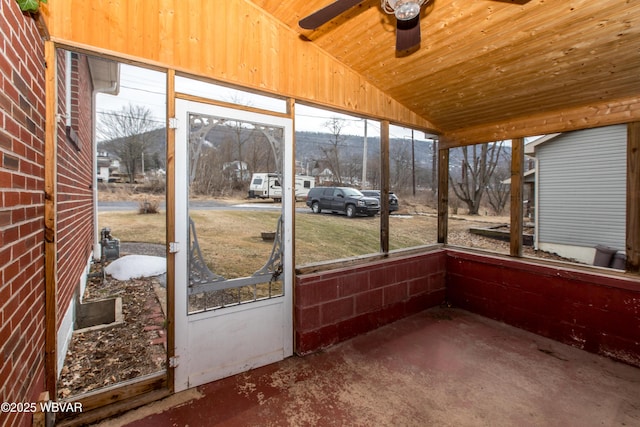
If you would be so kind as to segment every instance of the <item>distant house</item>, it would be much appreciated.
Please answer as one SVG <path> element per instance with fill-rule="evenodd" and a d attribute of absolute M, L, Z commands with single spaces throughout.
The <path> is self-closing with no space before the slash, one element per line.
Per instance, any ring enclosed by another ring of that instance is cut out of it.
<path fill-rule="evenodd" d="M 120 165 L 119 160 L 115 158 L 107 152 L 99 152 L 97 155 L 97 181 L 107 183 L 116 181 L 119 177 L 119 171 Z"/>
<path fill-rule="evenodd" d="M 535 217 L 536 227 L 535 246 L 539 249 L 551 252 L 589 264 L 593 263 L 597 245 L 601 245 L 620 251 L 625 249 L 626 201 L 626 160 L 627 128 L 624 124 L 604 127 L 544 136 L 526 145 L 524 153 L 535 158 Z"/>
<path fill-rule="evenodd" d="M 328 168 L 325 168 L 325 169 L 315 175 L 316 176 L 318 181 L 321 185 L 324 183 L 333 183 L 334 181 L 334 175 L 332 171 Z"/>
<path fill-rule="evenodd" d="M 243 161 L 239 161 L 235 161 L 229 162 L 223 164 L 223 170 L 227 176 L 235 180 L 249 181 L 251 177 L 251 173 L 248 168 L 248 164 Z"/>
<path fill-rule="evenodd" d="M 533 218 L 535 210 L 535 168 L 531 167 L 530 169 L 523 173 L 523 191 L 524 201 L 523 199 L 524 216 L 529 219 Z M 511 185 L 511 177 L 501 181 L 501 184 L 506 185 Z"/>

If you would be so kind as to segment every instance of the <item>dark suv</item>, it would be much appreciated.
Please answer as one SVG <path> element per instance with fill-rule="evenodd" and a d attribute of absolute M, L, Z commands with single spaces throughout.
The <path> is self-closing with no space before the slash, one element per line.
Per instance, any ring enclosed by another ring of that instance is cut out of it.
<path fill-rule="evenodd" d="M 399 210 L 399 201 L 397 196 L 393 192 L 389 192 L 389 212 L 393 212 Z M 370 197 L 374 197 L 380 200 L 380 194 L 381 194 L 380 190 L 360 190 L 364 195 Z"/>
<path fill-rule="evenodd" d="M 306 203 L 314 213 L 321 213 L 323 209 L 334 213 L 341 212 L 345 213 L 349 218 L 359 215 L 364 215 L 373 216 L 380 212 L 380 206 L 378 198 L 366 197 L 357 189 L 346 187 L 314 187 L 309 192 L 307 196 Z"/>

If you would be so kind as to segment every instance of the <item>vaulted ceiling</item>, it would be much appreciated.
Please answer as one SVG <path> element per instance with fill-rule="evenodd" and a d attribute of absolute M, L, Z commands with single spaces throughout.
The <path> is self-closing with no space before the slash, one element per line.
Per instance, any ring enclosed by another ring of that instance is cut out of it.
<path fill-rule="evenodd" d="M 299 34 L 300 38 L 318 46 L 404 106 L 434 124 L 439 131 L 462 143 L 512 136 L 525 136 L 584 127 L 640 120 L 640 2 L 632 0 L 431 0 L 422 10 L 420 22 L 422 37 L 421 48 L 407 56 L 397 56 L 395 49 L 395 18 L 382 12 L 379 0 L 366 0 L 315 30 L 304 30 L 297 25 L 300 19 L 329 4 L 333 0 L 249 0 Z"/>

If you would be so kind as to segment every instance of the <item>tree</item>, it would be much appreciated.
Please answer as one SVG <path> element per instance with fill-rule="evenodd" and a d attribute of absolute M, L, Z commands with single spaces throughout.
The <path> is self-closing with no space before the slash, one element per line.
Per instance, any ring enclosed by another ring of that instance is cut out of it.
<path fill-rule="evenodd" d="M 411 188 L 412 172 L 412 165 L 411 146 L 409 141 L 405 140 L 397 140 L 390 148 L 389 159 L 390 157 L 390 184 L 391 188 L 398 192 L 404 191 Z"/>
<path fill-rule="evenodd" d="M 249 143 L 246 152 L 246 161 L 251 172 L 273 172 L 276 167 L 272 151 L 267 143 L 265 143 L 264 138 L 256 138 Z"/>
<path fill-rule="evenodd" d="M 510 168 L 507 162 L 500 162 L 496 168 L 489 181 L 487 188 L 487 195 L 488 201 L 496 214 L 500 216 L 503 212 L 507 203 L 510 198 L 510 185 L 504 182 L 510 177 Z M 506 157 L 504 151 L 501 156 Z"/>
<path fill-rule="evenodd" d="M 244 182 L 245 173 L 243 169 L 244 162 L 243 153 L 243 148 L 247 142 L 253 139 L 253 125 L 248 125 L 243 122 L 237 121 L 233 121 L 225 124 L 232 129 L 232 132 L 237 150 L 237 159 L 239 163 L 240 167 L 240 176 L 238 177 L 241 183 Z"/>
<path fill-rule="evenodd" d="M 500 154 L 504 145 L 504 141 L 461 147 L 462 157 L 462 164 L 460 176 L 458 182 L 454 179 L 449 171 L 450 181 L 453 183 L 452 188 L 457 198 L 467 205 L 469 215 L 477 215 L 478 213 L 483 196 L 500 159 Z"/>
<path fill-rule="evenodd" d="M 146 153 L 152 140 L 152 135 L 151 131 L 160 128 L 161 124 L 153 119 L 151 115 L 151 110 L 143 106 L 129 104 L 123 107 L 119 112 L 109 112 L 101 113 L 97 127 L 98 137 L 104 141 L 100 145 L 120 158 L 121 163 L 124 167 L 130 182 L 134 182 L 138 171 L 142 171 L 143 157 Z"/>
<path fill-rule="evenodd" d="M 334 179 L 338 184 L 342 184 L 343 180 L 340 161 L 340 152 L 345 143 L 346 138 L 341 133 L 345 125 L 345 120 L 335 117 L 331 117 L 324 125 L 329 131 L 330 135 L 329 144 L 326 146 L 321 146 L 320 149 L 322 152 L 324 159 L 333 173 L 335 178 Z"/>

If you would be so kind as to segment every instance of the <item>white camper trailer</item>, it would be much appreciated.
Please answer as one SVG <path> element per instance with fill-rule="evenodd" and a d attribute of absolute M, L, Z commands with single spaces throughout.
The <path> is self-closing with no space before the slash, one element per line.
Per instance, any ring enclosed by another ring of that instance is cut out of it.
<path fill-rule="evenodd" d="M 278 175 L 274 173 L 253 173 L 249 189 L 249 198 L 253 198 L 272 199 L 277 202 L 281 201 L 282 197 L 282 188 L 278 179 Z M 305 199 L 310 188 L 315 187 L 315 178 L 311 176 L 296 175 L 295 180 L 295 196 L 297 200 Z"/>

